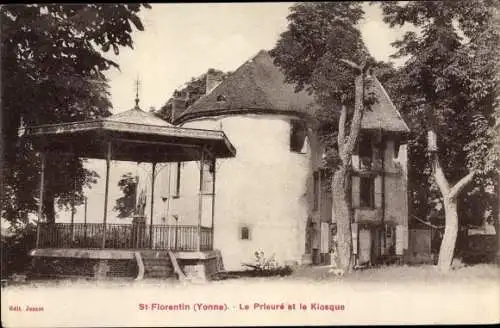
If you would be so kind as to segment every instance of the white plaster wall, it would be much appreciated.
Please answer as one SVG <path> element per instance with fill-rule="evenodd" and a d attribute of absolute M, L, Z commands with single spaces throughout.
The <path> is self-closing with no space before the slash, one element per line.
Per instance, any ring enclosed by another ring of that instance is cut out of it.
<path fill-rule="evenodd" d="M 309 173 L 310 154 L 295 153 L 289 150 L 290 117 L 274 115 L 244 115 L 209 118 L 187 122 L 182 127 L 223 130 L 237 150 L 236 158 L 218 160 L 216 167 L 216 187 L 214 247 L 222 251 L 225 268 L 229 270 L 241 269 L 241 262 L 252 259 L 255 250 L 262 250 L 268 257 L 274 253 L 280 263 L 288 260 L 300 261 L 305 245 L 305 226 L 307 215 L 306 181 Z M 199 185 L 199 168 L 197 162 L 184 163 L 181 175 L 181 189 L 180 198 L 172 200 L 172 213 L 176 212 L 182 220 L 197 218 L 198 204 L 197 196 Z M 240 229 L 244 224 L 250 227 L 250 240 L 240 240 Z M 207 200 L 204 204 L 204 222 L 210 219 L 211 203 Z"/>

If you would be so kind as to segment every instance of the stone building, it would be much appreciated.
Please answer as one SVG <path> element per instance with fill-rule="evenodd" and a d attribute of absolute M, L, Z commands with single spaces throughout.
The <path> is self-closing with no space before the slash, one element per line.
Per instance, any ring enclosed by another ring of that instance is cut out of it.
<path fill-rule="evenodd" d="M 221 251 L 226 270 L 242 269 L 242 263 L 251 259 L 255 251 L 263 251 L 266 256 L 274 255 L 279 263 L 329 263 L 334 238 L 336 218 L 332 217 L 330 182 L 320 164 L 323 152 L 317 140 L 314 115 L 317 105 L 312 96 L 303 91 L 295 93 L 293 85 L 286 83 L 283 73 L 274 65 L 271 56 L 265 51 L 261 51 L 223 81 L 218 81 L 207 74 L 207 94 L 186 109 L 176 101 L 174 124 L 182 128 L 222 130 L 237 150 L 237 154 L 234 158 L 221 159 L 214 165 L 209 161 L 186 162 L 168 165 L 158 173 L 154 188 L 158 190 L 153 220 L 155 224 L 178 225 L 190 225 L 201 208 L 203 225 L 208 225 L 213 216 L 213 247 Z M 407 196 L 407 153 L 405 139 L 408 128 L 377 79 L 371 76 L 373 89 L 379 101 L 363 117 L 361 139 L 353 159 L 352 204 L 355 211 L 353 226 L 354 248 L 359 264 L 375 264 L 387 255 L 402 255 L 407 246 L 408 207 Z M 144 190 L 151 187 L 143 175 L 140 184 Z M 214 189 L 214 171 L 217 182 Z"/>

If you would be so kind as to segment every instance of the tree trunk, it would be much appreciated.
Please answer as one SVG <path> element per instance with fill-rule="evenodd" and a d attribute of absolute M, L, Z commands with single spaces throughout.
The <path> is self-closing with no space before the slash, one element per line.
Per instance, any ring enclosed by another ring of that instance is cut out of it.
<path fill-rule="evenodd" d="M 352 157 L 361 127 L 361 123 L 364 112 L 364 85 L 365 63 L 358 65 L 346 60 L 341 60 L 357 70 L 355 81 L 355 98 L 354 111 L 350 127 L 350 132 L 347 138 L 345 134 L 345 127 L 347 119 L 347 110 L 345 104 L 345 94 L 342 98 L 341 112 L 338 125 L 338 133 L 337 140 L 339 156 L 342 162 L 340 166 L 334 174 L 332 183 L 333 209 L 333 215 L 337 224 L 337 267 L 345 272 L 350 272 L 353 267 L 354 261 L 352 261 L 352 234 L 351 230 L 352 214 L 352 209 L 349 200 L 351 196 L 351 178 L 350 174 Z"/>
<path fill-rule="evenodd" d="M 433 175 L 443 197 L 443 203 L 445 215 L 445 230 L 439 253 L 438 264 L 438 269 L 443 272 L 450 271 L 454 253 L 458 231 L 457 197 L 463 189 L 472 179 L 476 171 L 472 171 L 460 180 L 452 187 L 450 187 L 440 164 L 439 157 L 437 153 L 437 147 L 429 147 L 432 144 L 437 145 L 437 137 L 435 131 L 431 130 L 428 133 L 428 145 L 430 151 L 432 151 L 432 157 Z"/>
<path fill-rule="evenodd" d="M 443 272 L 447 272 L 451 267 L 452 262 L 454 254 L 456 242 L 458 231 L 458 222 L 457 203 L 457 199 L 449 199 L 445 198 L 443 202 L 444 202 L 445 217 L 445 228 L 443 237 L 439 253 L 438 264 L 438 269 Z"/>
<path fill-rule="evenodd" d="M 498 169 L 497 172 L 498 183 L 497 187 L 497 215 L 496 225 L 497 245 L 496 262 L 499 263 L 500 261 L 500 208 L 498 208 L 499 205 L 500 207 L 500 172 Z"/>
<path fill-rule="evenodd" d="M 352 255 L 352 245 L 351 222 L 351 213 L 347 197 L 349 191 L 346 182 L 346 177 L 347 171 L 343 166 L 334 173 L 332 185 L 333 197 L 333 214 L 337 224 L 337 246 L 336 253 L 337 251 L 336 266 L 345 272 L 349 272 L 352 267 L 352 263 L 351 259 Z"/>

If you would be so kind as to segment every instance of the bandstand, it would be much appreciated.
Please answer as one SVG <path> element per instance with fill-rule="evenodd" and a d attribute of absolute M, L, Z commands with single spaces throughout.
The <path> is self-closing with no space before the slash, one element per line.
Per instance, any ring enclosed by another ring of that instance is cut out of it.
<path fill-rule="evenodd" d="M 202 163 L 210 160 L 214 166 L 217 159 L 235 156 L 236 150 L 222 131 L 195 129 L 176 127 L 150 113 L 140 110 L 137 98 L 135 107 L 127 111 L 104 118 L 94 120 L 37 126 L 27 128 L 26 133 L 32 140 L 36 150 L 40 152 L 42 164 L 41 169 L 39 205 L 37 228 L 36 247 L 30 254 L 36 259 L 48 260 L 56 258 L 77 269 L 65 271 L 59 268 L 59 275 L 80 275 L 98 277 L 109 276 L 148 275 L 148 258 L 164 259 L 164 261 L 150 261 L 150 272 L 158 271 L 158 276 L 167 275 L 171 271 L 181 270 L 183 259 L 191 266 L 191 270 L 200 271 L 200 265 L 216 257 L 213 247 L 215 188 L 215 171 L 213 178 L 212 209 L 211 226 L 202 226 L 202 202 L 203 165 L 200 165 L 200 182 L 197 225 L 175 225 L 153 224 L 154 202 L 154 181 L 156 165 L 162 163 L 198 161 Z M 44 192 L 46 161 L 55 160 L 58 153 L 72 153 L 82 158 L 104 159 L 106 163 L 104 205 L 101 223 L 51 223 L 45 222 L 42 208 Z M 107 222 L 108 210 L 110 163 L 116 161 L 146 162 L 152 164 L 151 187 L 151 200 L 149 218 L 145 216 L 135 216 L 132 224 L 111 224 Z M 166 271 L 158 267 L 162 265 L 169 266 L 173 270 Z"/>

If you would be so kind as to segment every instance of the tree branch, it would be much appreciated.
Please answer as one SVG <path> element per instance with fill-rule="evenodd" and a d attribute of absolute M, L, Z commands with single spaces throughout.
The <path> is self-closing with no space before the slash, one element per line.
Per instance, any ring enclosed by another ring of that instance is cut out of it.
<path fill-rule="evenodd" d="M 338 133 L 337 140 L 339 155 L 340 153 L 341 157 L 344 152 L 345 146 L 345 127 L 347 116 L 347 111 L 345 103 L 345 95 L 342 95 L 341 113 L 340 115 L 338 127 Z"/>
<path fill-rule="evenodd" d="M 414 215 L 412 215 L 412 217 L 423 224 L 435 229 L 443 229 L 446 227 L 444 226 L 437 226 L 430 223 L 421 219 Z"/>
<path fill-rule="evenodd" d="M 355 63 L 347 59 L 340 58 L 342 59 L 338 59 L 352 68 L 358 70 L 360 72 L 362 72 L 364 64 L 363 66 L 362 66 Z"/>
<path fill-rule="evenodd" d="M 442 168 L 440 164 L 439 159 L 437 154 L 433 154 L 433 157 L 434 155 L 432 166 L 433 164 L 433 171 L 435 180 L 444 197 L 449 197 L 449 195 L 450 191 L 448 182 L 445 176 Z"/>
<path fill-rule="evenodd" d="M 449 197 L 452 198 L 454 198 L 458 196 L 458 195 L 461 191 L 472 179 L 475 173 L 474 169 L 473 171 L 470 172 L 464 177 L 455 184 L 451 189 L 449 193 Z"/>
<path fill-rule="evenodd" d="M 350 127 L 350 134 L 345 146 L 345 150 L 346 154 L 352 154 L 356 145 L 357 138 L 359 134 L 361 127 L 361 123 L 363 115 L 364 110 L 364 106 L 363 102 L 364 98 L 364 77 L 362 73 L 361 73 L 356 76 L 355 81 L 355 93 L 356 97 L 355 102 L 355 109 L 354 113 Z"/>

